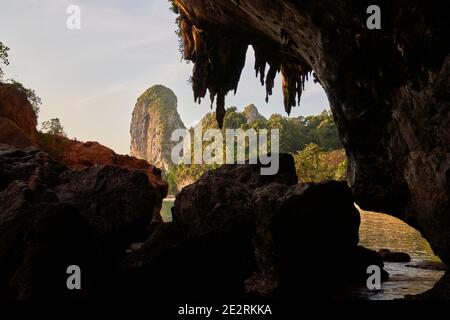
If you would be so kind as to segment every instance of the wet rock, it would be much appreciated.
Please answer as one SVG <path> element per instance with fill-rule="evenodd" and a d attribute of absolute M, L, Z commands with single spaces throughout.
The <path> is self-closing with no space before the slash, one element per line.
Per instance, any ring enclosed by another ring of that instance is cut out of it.
<path fill-rule="evenodd" d="M 428 270 L 443 271 L 447 271 L 448 269 L 447 265 L 442 262 L 428 261 L 425 261 L 417 263 L 404 265 L 407 267 L 422 269 Z"/>
<path fill-rule="evenodd" d="M 73 169 L 78 170 L 105 165 L 112 165 L 128 169 L 142 170 L 148 177 L 150 183 L 156 188 L 160 190 L 161 198 L 167 197 L 168 183 L 162 179 L 160 169 L 144 160 L 132 156 L 116 154 L 113 150 L 95 141 L 84 142 L 73 140 L 60 136 L 52 136 L 51 138 L 55 141 L 55 145 L 61 146 L 61 152 L 56 155 L 50 147 L 46 148 L 40 147 L 52 155 L 54 159 Z"/>
<path fill-rule="evenodd" d="M 404 299 L 411 300 L 450 300 L 450 273 L 447 271 L 442 277 L 435 285 L 432 289 L 420 294 L 412 296 L 413 295 L 407 295 Z"/>
<path fill-rule="evenodd" d="M 411 258 L 409 254 L 402 252 L 393 252 L 388 249 L 381 249 L 377 252 L 382 256 L 384 262 L 410 262 Z"/>

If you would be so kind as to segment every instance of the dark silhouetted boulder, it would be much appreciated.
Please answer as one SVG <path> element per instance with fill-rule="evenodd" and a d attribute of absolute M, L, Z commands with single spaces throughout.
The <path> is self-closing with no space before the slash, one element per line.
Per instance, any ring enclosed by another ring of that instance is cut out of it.
<path fill-rule="evenodd" d="M 37 122 L 37 118 L 32 106 L 29 101 L 25 93 L 16 85 L 12 84 L 0 83 L 0 143 L 7 144 L 15 147 L 22 148 L 34 145 L 37 145 L 37 132 L 36 128 Z"/>
<path fill-rule="evenodd" d="M 393 252 L 388 249 L 381 249 L 377 252 L 382 256 L 384 262 L 410 262 L 411 258 L 409 254 L 402 252 Z"/>
<path fill-rule="evenodd" d="M 48 154 L 31 147 L 20 151 L 0 144 L 0 297 L 8 299 L 39 299 L 43 298 L 72 299 L 98 297 L 109 293 L 116 264 L 124 256 L 126 248 L 133 242 L 141 241 L 148 236 L 147 230 L 156 207 L 160 206 L 160 190 L 151 185 L 145 173 L 139 170 L 134 170 L 111 166 L 99 166 L 77 171 L 72 170 L 50 159 Z M 82 290 L 69 291 L 66 286 L 66 270 L 69 265 L 79 265 L 82 273 Z"/>
<path fill-rule="evenodd" d="M 382 258 L 376 252 L 358 246 L 359 212 L 355 207 L 350 189 L 345 182 L 332 181 L 321 183 L 295 184 L 294 164 L 290 155 L 282 155 L 284 166 L 277 177 L 260 177 L 258 165 L 227 165 L 207 173 L 177 196 L 174 221 L 160 225 L 146 242 L 142 249 L 130 253 L 123 264 L 121 276 L 123 291 L 130 295 L 143 293 L 183 301 L 187 299 L 198 301 L 217 301 L 224 298 L 273 298 L 277 299 L 314 298 L 331 298 L 334 292 L 352 284 L 365 283 L 368 276 L 366 272 L 369 265 L 377 265 L 383 268 Z"/>
<path fill-rule="evenodd" d="M 255 189 L 273 182 L 289 185 L 296 184 L 298 179 L 295 170 L 294 160 L 291 154 L 279 154 L 279 172 L 275 175 L 260 175 L 261 164 L 244 165 L 226 164 L 215 170 L 208 171 L 201 176 L 196 182 L 183 188 L 176 198 L 173 211 L 173 220 L 178 221 L 189 222 L 206 215 L 218 204 L 225 204 L 236 209 L 243 208 L 247 208 L 251 206 L 250 199 Z"/>

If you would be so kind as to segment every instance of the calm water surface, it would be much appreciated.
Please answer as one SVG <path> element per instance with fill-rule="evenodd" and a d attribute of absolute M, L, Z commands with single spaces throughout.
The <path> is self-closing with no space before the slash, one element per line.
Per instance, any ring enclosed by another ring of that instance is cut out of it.
<path fill-rule="evenodd" d="M 435 266 L 440 264 L 440 259 L 434 254 L 426 240 L 422 238 L 419 232 L 398 219 L 390 216 L 378 213 L 360 210 L 361 217 L 360 234 L 360 245 L 376 251 L 383 248 L 389 249 L 392 251 L 399 251 L 408 253 L 411 257 L 411 262 L 405 263 L 385 263 L 385 269 L 390 275 L 390 279 L 382 284 L 382 290 L 378 291 L 370 291 L 365 287 L 354 287 L 345 295 L 338 297 L 340 299 L 360 299 L 381 300 L 401 298 L 408 294 L 416 294 L 421 293 L 431 288 L 443 275 L 444 271 L 433 270 L 429 267 L 424 268 L 412 267 L 419 265 Z M 172 221 L 171 208 L 174 203 L 173 199 L 164 199 L 161 214 L 165 222 Z"/>
<path fill-rule="evenodd" d="M 360 233 L 360 245 L 377 251 L 383 248 L 389 249 L 392 251 L 399 251 L 408 253 L 411 257 L 411 262 L 405 263 L 385 263 L 385 269 L 390 275 L 390 279 L 382 284 L 382 290 L 376 292 L 367 290 L 367 288 L 357 288 L 353 293 L 362 298 L 378 300 L 402 298 L 408 294 L 419 294 L 431 288 L 443 275 L 445 271 L 431 270 L 434 267 L 442 264 L 439 258 L 435 255 L 427 242 L 418 231 L 412 228 L 400 220 L 388 215 L 360 210 L 361 218 Z M 427 265 L 426 269 L 412 266 Z"/>
<path fill-rule="evenodd" d="M 172 208 L 174 204 L 174 199 L 170 198 L 170 199 L 165 198 L 167 199 L 164 199 L 162 204 L 161 215 L 164 221 L 164 222 L 168 222 L 172 221 L 171 207 Z"/>

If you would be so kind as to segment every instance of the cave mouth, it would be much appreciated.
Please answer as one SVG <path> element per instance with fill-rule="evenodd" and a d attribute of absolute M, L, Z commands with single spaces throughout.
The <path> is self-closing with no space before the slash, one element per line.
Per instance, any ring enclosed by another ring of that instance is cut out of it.
<path fill-rule="evenodd" d="M 388 280 L 382 284 L 382 290 L 378 291 L 370 291 L 363 287 L 359 287 L 349 293 L 354 298 L 360 298 L 372 300 L 390 300 L 403 298 L 408 295 L 418 295 L 434 287 L 444 274 L 447 266 L 435 255 L 427 240 L 423 238 L 420 232 L 399 219 L 387 214 L 362 210 L 357 205 L 361 218 L 361 222 L 359 230 L 359 245 L 378 252 L 384 255 L 384 259 L 385 269 L 390 275 Z M 404 259 L 404 252 L 410 256 L 410 262 Z M 386 256 L 386 248 L 391 252 Z M 402 256 L 398 255 L 402 252 Z"/>
<path fill-rule="evenodd" d="M 406 211 L 429 223 L 417 225 L 442 258 L 447 261 L 447 242 L 441 235 L 447 234 L 445 212 L 448 202 L 447 187 L 441 173 L 433 171 L 438 167 L 446 168 L 446 149 L 441 148 L 441 141 L 448 141 L 436 119 L 446 119 L 447 110 L 443 93 L 447 89 L 448 59 L 442 64 L 448 53 L 448 47 L 439 44 L 447 33 L 439 31 L 445 26 L 440 10 L 424 10 L 424 14 L 398 10 L 396 5 L 388 9 L 392 16 L 385 15 L 395 28 L 385 28 L 377 33 L 369 31 L 355 18 L 353 23 L 344 24 L 342 19 L 359 17 L 353 7 L 347 16 L 341 15 L 341 6 L 326 9 L 310 5 L 301 8 L 288 4 L 280 11 L 279 2 L 258 6 L 250 2 L 239 6 L 223 0 L 202 8 L 200 1 L 175 1 L 180 11 L 180 27 L 184 48 L 184 59 L 194 62 L 192 82 L 195 100 L 201 100 L 208 91 L 216 107 L 217 122 L 221 128 L 226 114 L 224 107 L 227 92 L 236 92 L 243 67 L 246 63 L 246 50 L 250 43 L 255 50 L 255 70 L 266 90 L 267 97 L 271 96 L 275 78 L 280 72 L 283 78 L 283 100 L 286 113 L 299 102 L 307 76 L 311 74 L 321 83 L 330 99 L 342 139 L 349 156 L 348 176 L 355 201 L 365 208 L 386 212 L 408 221 Z M 361 244 L 368 240 L 367 235 L 372 235 L 374 239 L 392 241 L 373 247 L 374 242 L 365 245 L 378 250 L 390 243 L 398 244 L 403 237 L 415 236 L 407 243 L 420 247 L 409 253 L 420 253 L 421 245 L 425 246 L 431 260 L 436 259 L 428 244 L 417 231 L 387 215 L 382 219 L 375 215 L 362 213 Z M 431 21 L 426 23 L 418 22 L 414 27 L 404 26 L 402 16 L 409 13 L 419 21 Z M 434 30 L 433 42 L 423 41 L 424 30 Z M 431 288 L 440 277 L 436 277 L 435 281 L 418 292 L 407 292 L 400 296 L 419 293 Z M 367 220 L 381 221 L 376 228 L 368 228 Z M 428 52 L 431 48 L 434 53 L 421 57 L 417 52 Z M 278 34 L 280 16 L 284 27 Z M 325 13 L 329 13 L 330 23 L 325 21 Z M 421 280 L 420 275 L 415 275 L 411 280 Z M 408 266 L 409 270 L 427 270 Z M 396 246 L 391 246 L 391 250 L 402 250 Z M 440 157 L 427 158 L 432 153 Z M 316 19 L 321 12 L 324 19 Z M 342 29 L 335 29 L 334 25 L 340 25 Z M 420 126 L 417 119 L 424 119 Z M 414 160 L 407 158 L 414 153 Z M 271 21 L 265 17 L 277 17 Z"/>

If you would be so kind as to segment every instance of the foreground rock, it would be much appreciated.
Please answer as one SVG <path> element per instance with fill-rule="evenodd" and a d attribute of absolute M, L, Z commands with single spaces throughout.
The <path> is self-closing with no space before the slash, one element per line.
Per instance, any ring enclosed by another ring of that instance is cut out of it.
<path fill-rule="evenodd" d="M 162 199 L 166 197 L 168 192 L 168 183 L 162 179 L 162 174 L 160 169 L 148 163 L 147 161 L 126 155 L 121 155 L 117 154 L 111 149 L 96 142 L 81 142 L 76 140 L 72 140 L 60 135 L 54 135 L 39 133 L 40 148 L 49 153 L 51 158 L 73 169 L 78 170 L 106 165 L 112 165 L 126 169 L 139 170 L 146 174 L 151 185 L 159 191 L 160 199 L 156 202 L 162 204 Z M 156 207 L 153 217 L 153 225 L 162 223 L 162 218 L 160 214 L 161 207 Z"/>
<path fill-rule="evenodd" d="M 110 292 L 111 280 L 116 264 L 121 258 L 131 243 L 141 241 L 148 236 L 147 230 L 153 217 L 153 213 L 160 204 L 160 190 L 151 185 L 146 175 L 141 171 L 106 165 L 93 167 L 78 171 L 72 170 L 50 158 L 46 153 L 34 148 L 19 150 L 0 144 L 0 271 L 0 297 L 9 299 L 54 298 L 64 299 L 89 298 L 99 297 Z M 69 265 L 79 265 L 82 271 L 82 290 L 68 291 L 66 285 L 67 274 L 66 270 Z"/>
<path fill-rule="evenodd" d="M 424 262 L 420 262 L 411 264 L 406 264 L 405 267 L 408 267 L 422 269 L 426 270 L 443 271 L 447 271 L 448 269 L 447 265 L 442 262 L 430 261 L 422 261 Z"/>
<path fill-rule="evenodd" d="M 33 108 L 29 102 L 25 93 L 18 89 L 17 85 L 0 83 L 0 143 L 8 144 L 15 147 L 21 148 L 33 145 L 37 145 L 37 133 L 36 129 L 37 121 Z"/>
<path fill-rule="evenodd" d="M 384 266 L 381 257 L 375 252 L 358 246 L 359 214 L 353 203 L 352 195 L 346 183 L 333 181 L 317 184 L 297 184 L 293 160 L 290 155 L 281 155 L 280 173 L 272 177 L 259 175 L 259 165 L 226 165 L 207 173 L 192 185 L 184 189 L 177 198 L 173 212 L 174 221 L 160 225 L 140 250 L 130 253 L 123 266 L 121 277 L 125 292 L 132 294 L 154 293 L 160 298 L 200 300 L 204 301 L 228 298 L 274 298 L 278 299 L 311 298 L 330 298 L 334 292 L 354 283 L 365 283 L 367 277 L 366 270 L 368 265 Z"/>

